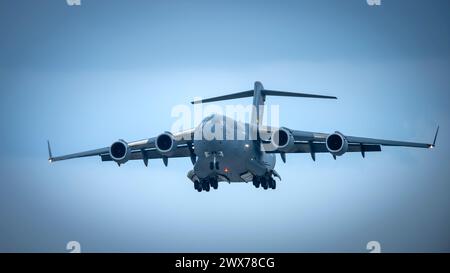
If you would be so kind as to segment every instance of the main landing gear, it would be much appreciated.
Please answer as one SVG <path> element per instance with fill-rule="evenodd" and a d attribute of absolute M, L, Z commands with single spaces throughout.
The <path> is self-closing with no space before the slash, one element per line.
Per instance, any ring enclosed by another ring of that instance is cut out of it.
<path fill-rule="evenodd" d="M 199 192 L 204 191 L 209 192 L 211 188 L 216 189 L 214 190 L 218 189 L 218 182 L 217 178 L 211 177 L 210 177 L 203 179 L 194 181 L 194 189 L 195 189 Z"/>
<path fill-rule="evenodd" d="M 267 188 L 276 189 L 276 182 L 271 173 L 267 173 L 263 176 L 254 176 L 253 179 L 253 185 L 257 188 L 261 187 L 265 190 L 269 189 Z"/>

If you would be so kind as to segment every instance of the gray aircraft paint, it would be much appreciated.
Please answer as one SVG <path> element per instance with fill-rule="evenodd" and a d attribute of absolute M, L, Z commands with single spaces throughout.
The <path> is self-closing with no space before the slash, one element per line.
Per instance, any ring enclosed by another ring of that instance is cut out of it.
<path fill-rule="evenodd" d="M 275 171 L 276 154 L 280 154 L 281 158 L 286 163 L 286 153 L 309 153 L 314 161 L 316 153 L 330 153 L 335 158 L 349 152 L 360 152 L 363 158 L 367 152 L 374 152 L 381 151 L 381 146 L 397 146 L 423 148 L 434 148 L 439 128 L 436 130 L 432 144 L 357 137 L 345 135 L 337 131 L 331 134 L 295 130 L 284 127 L 277 128 L 263 127 L 261 123 L 266 96 L 274 96 L 331 99 L 337 99 L 336 97 L 320 95 L 271 90 L 264 89 L 262 83 L 257 81 L 253 89 L 232 94 L 191 102 L 194 104 L 242 98 L 253 97 L 253 109 L 250 123 L 242 123 L 222 115 L 214 114 L 207 117 L 194 129 L 176 133 L 166 132 L 154 137 L 129 143 L 121 139 L 115 142 L 111 146 L 79 153 L 53 157 L 49 143 L 48 142 L 49 162 L 96 155 L 101 157 L 102 161 L 115 161 L 119 166 L 130 160 L 143 160 L 144 164 L 148 166 L 148 159 L 161 158 L 167 167 L 170 157 L 190 157 L 194 168 L 188 172 L 187 176 L 194 184 L 194 188 L 199 191 L 209 191 L 211 187 L 217 190 L 218 182 L 252 182 L 255 187 L 276 189 L 276 182 L 274 178 L 281 180 L 281 176 Z"/>

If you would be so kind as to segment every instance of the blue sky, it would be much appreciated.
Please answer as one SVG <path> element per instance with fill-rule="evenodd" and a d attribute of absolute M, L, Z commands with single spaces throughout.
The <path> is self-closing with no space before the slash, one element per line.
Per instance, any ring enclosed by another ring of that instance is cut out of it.
<path fill-rule="evenodd" d="M 0 1 L 0 135 L 3 145 L 0 155 L 0 251 L 41 251 L 64 252 L 67 241 L 80 241 L 83 251 L 149 251 L 154 252 L 207 251 L 300 252 L 307 251 L 366 252 L 366 243 L 375 239 L 381 243 L 382 251 L 450 252 L 449 145 L 450 30 L 450 3 L 446 1 L 383 1 L 380 7 L 368 6 L 364 0 L 334 1 L 109 1 L 82 0 L 82 6 L 70 7 L 63 1 Z M 280 105 L 281 123 L 286 127 L 309 131 L 332 132 L 338 130 L 345 134 L 392 139 L 430 142 L 438 123 L 441 127 L 436 150 L 385 147 L 382 153 L 368 154 L 364 160 L 357 154 L 347 154 L 335 161 L 328 154 L 318 155 L 315 163 L 306 155 L 289 155 L 285 165 L 278 159 L 277 168 L 283 179 L 275 191 L 259 191 L 249 184 L 220 185 L 218 191 L 198 194 L 185 175 L 192 167 L 189 159 L 171 159 L 167 169 L 161 161 L 151 161 L 147 169 L 142 162 L 130 162 L 119 168 L 114 163 L 102 163 L 98 157 L 47 164 L 46 140 L 50 138 L 55 155 L 107 146 L 117 139 L 134 140 L 156 135 L 169 129 L 174 120 L 170 115 L 173 105 L 188 103 L 195 96 L 208 97 L 252 88 L 254 80 L 262 81 L 266 88 L 334 95 L 340 99 L 332 101 L 269 97 L 267 103 Z"/>

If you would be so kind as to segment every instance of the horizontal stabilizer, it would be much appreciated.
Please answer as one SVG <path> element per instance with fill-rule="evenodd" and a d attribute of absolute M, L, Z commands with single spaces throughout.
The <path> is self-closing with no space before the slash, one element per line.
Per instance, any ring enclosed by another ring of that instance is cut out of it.
<path fill-rule="evenodd" d="M 241 98 L 247 97 L 251 97 L 254 95 L 254 91 L 252 90 L 247 90 L 249 91 L 245 91 L 231 94 L 227 95 L 220 96 L 206 99 L 194 101 L 191 102 L 191 104 L 204 103 L 227 100 Z"/>
<path fill-rule="evenodd" d="M 262 105 L 266 96 L 274 96 L 297 97 L 309 98 L 330 99 L 337 99 L 337 97 L 333 96 L 320 95 L 314 94 L 302 93 L 298 93 L 282 91 L 270 90 L 264 89 L 260 82 L 255 82 L 255 89 L 253 90 L 244 91 L 221 96 L 198 100 L 190 102 L 193 104 L 200 103 L 206 103 L 211 102 L 228 100 L 249 97 L 260 97 L 263 99 L 262 103 L 258 103 Z"/>
<path fill-rule="evenodd" d="M 296 97 L 313 98 L 332 99 L 336 99 L 338 98 L 334 96 L 318 95 L 314 94 L 298 93 L 282 91 L 268 90 L 263 90 L 262 93 L 267 96 L 277 96 Z"/>

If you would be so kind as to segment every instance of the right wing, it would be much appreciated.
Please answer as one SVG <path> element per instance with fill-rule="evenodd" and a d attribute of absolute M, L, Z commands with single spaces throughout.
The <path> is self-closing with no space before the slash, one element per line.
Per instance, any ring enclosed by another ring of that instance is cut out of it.
<path fill-rule="evenodd" d="M 269 145 L 268 153 L 280 153 L 285 161 L 285 153 L 310 153 L 313 160 L 315 160 L 315 153 L 331 153 L 328 149 L 326 141 L 331 134 L 295 130 L 294 130 L 283 127 L 283 130 L 287 130 L 292 136 L 294 141 L 292 145 L 286 149 L 270 149 L 271 142 L 270 137 L 272 133 L 281 128 L 274 128 L 266 127 L 264 135 L 266 140 L 262 141 L 265 145 Z M 415 147 L 416 148 L 434 148 L 439 129 L 439 125 L 434 136 L 433 143 L 424 143 L 401 141 L 361 137 L 342 135 L 348 143 L 348 150 L 345 152 L 360 152 L 364 158 L 365 156 L 365 152 L 381 152 L 381 146 Z"/>

